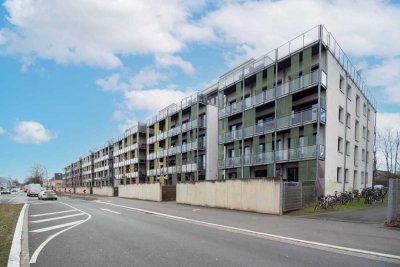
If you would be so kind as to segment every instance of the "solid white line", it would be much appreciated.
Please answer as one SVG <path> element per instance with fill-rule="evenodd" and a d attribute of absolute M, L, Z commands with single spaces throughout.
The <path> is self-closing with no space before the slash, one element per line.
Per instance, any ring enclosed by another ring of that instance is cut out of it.
<path fill-rule="evenodd" d="M 48 231 L 65 227 L 77 224 L 82 222 L 85 220 L 78 220 L 80 221 L 75 221 L 63 224 L 43 228 L 30 231 L 28 232 L 36 233 L 40 233 Z"/>
<path fill-rule="evenodd" d="M 62 219 L 67 218 L 74 217 L 82 215 L 84 215 L 84 213 L 77 213 L 79 214 L 75 214 L 63 216 L 51 218 L 39 220 L 34 221 L 30 221 L 30 223 L 38 223 L 50 221 Z"/>
<path fill-rule="evenodd" d="M 30 217 L 36 217 L 50 215 L 56 214 L 65 213 L 76 211 L 77 210 L 72 209 L 74 210 L 69 210 L 61 211 L 57 212 L 47 213 L 40 214 L 30 215 Z"/>
<path fill-rule="evenodd" d="M 316 247 L 326 248 L 331 249 L 348 252 L 357 253 L 379 257 L 387 258 L 391 259 L 400 260 L 400 256 L 398 255 L 387 254 L 383 253 L 358 249 L 323 243 L 311 241 L 288 237 L 272 234 L 234 227 L 201 221 L 167 214 L 136 208 L 105 202 L 98 200 L 94 202 L 120 207 L 133 210 L 138 212 L 145 213 L 176 220 L 203 225 L 215 228 L 223 229 L 231 231 L 239 232 L 259 236 L 272 238 L 277 240 L 288 241 L 300 244 L 310 245 Z"/>
<path fill-rule="evenodd" d="M 89 214 L 66 203 L 60 202 L 61 203 L 68 206 L 88 215 L 88 218 L 79 223 L 78 223 L 60 231 L 54 234 L 49 237 L 36 249 L 32 255 L 31 260 L 30 258 L 30 263 L 36 263 L 38 257 L 41 251 L 46 245 L 49 242 L 54 238 L 63 233 L 81 224 L 82 224 L 91 219 L 92 216 Z"/>
<path fill-rule="evenodd" d="M 113 213 L 117 214 L 121 214 L 121 213 L 107 209 L 101 208 L 101 210 Z"/>
<path fill-rule="evenodd" d="M 22 231 L 24 220 L 25 212 L 27 205 L 25 203 L 21 211 L 16 225 L 14 234 L 11 248 L 8 261 L 8 267 L 19 267 L 20 265 L 21 246 L 22 240 L 21 242 L 22 236 Z"/>

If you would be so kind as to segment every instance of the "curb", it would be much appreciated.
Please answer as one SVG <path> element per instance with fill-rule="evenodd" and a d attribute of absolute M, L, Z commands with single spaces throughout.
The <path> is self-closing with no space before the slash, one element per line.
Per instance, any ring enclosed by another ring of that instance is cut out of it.
<path fill-rule="evenodd" d="M 21 254 L 22 232 L 24 223 L 25 216 L 25 212 L 27 205 L 25 203 L 21 211 L 16 225 L 14 234 L 11 248 L 8 261 L 8 267 L 18 267 L 20 266 Z"/>
<path fill-rule="evenodd" d="M 20 266 L 23 267 L 29 267 L 30 265 L 29 261 L 30 259 L 29 254 L 28 235 L 28 219 L 29 205 L 28 205 L 25 211 L 24 223 L 22 233 L 22 240 L 21 255 L 21 259 Z"/>

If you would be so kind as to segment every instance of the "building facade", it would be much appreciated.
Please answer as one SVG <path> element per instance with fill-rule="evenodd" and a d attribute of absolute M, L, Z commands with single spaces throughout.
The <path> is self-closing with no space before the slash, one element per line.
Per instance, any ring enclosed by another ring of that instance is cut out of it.
<path fill-rule="evenodd" d="M 140 123 L 126 130 L 123 135 L 114 141 L 113 147 L 114 169 L 115 185 L 122 184 L 142 183 L 146 182 L 146 124 L 138 122 Z"/>
<path fill-rule="evenodd" d="M 376 108 L 374 101 L 368 94 L 358 74 L 330 33 L 322 26 L 318 26 L 257 60 L 251 60 L 220 77 L 218 86 L 219 118 L 219 179 L 226 179 L 281 176 L 286 181 L 300 181 L 304 184 L 314 186 L 318 194 L 332 194 L 336 191 L 351 190 L 371 186 L 372 182 Z"/>
<path fill-rule="evenodd" d="M 128 130 L 120 137 L 65 168 L 66 185 L 79 184 L 98 186 L 137 183 L 159 183 L 174 186 L 177 182 L 219 179 L 231 179 L 261 177 L 281 177 L 286 181 L 300 182 L 315 189 L 316 194 L 332 194 L 336 191 L 347 191 L 371 186 L 374 162 L 376 111 L 376 102 L 371 96 L 358 73 L 332 35 L 321 24 L 258 59 L 249 60 L 221 76 L 217 83 L 202 91 L 162 110 L 145 124 L 141 123 Z"/>
<path fill-rule="evenodd" d="M 172 104 L 161 111 L 147 122 L 147 172 L 148 182 L 152 183 L 158 181 L 162 184 L 167 184 L 174 185 L 180 181 L 190 181 L 205 180 L 207 176 L 210 179 L 217 176 L 216 167 L 216 161 L 212 162 L 207 159 L 211 153 L 216 154 L 216 142 L 217 134 L 215 126 L 217 122 L 217 107 L 208 102 L 207 94 L 198 93 L 184 99 L 178 104 Z"/>

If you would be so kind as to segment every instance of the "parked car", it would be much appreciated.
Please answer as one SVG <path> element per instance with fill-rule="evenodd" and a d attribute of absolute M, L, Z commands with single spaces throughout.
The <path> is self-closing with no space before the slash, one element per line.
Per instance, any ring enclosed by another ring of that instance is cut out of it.
<path fill-rule="evenodd" d="M 13 193 L 18 193 L 20 191 L 18 189 L 14 188 L 10 191 Z"/>
<path fill-rule="evenodd" d="M 43 190 L 45 191 L 41 191 L 38 196 L 38 200 L 47 200 L 45 199 L 57 200 L 57 194 L 52 190 Z"/>
<path fill-rule="evenodd" d="M 375 185 L 374 184 L 373 189 L 381 189 L 381 190 L 385 187 L 382 185 Z"/>
<path fill-rule="evenodd" d="M 6 194 L 11 194 L 11 191 L 8 189 L 4 189 L 1 191 L 1 195 Z"/>

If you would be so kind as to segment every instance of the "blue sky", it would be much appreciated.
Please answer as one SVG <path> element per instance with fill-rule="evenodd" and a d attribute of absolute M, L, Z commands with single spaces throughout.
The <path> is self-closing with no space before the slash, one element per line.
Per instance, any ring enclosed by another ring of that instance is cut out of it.
<path fill-rule="evenodd" d="M 30 167 L 36 163 L 43 164 L 51 175 L 90 150 L 121 134 L 122 130 L 138 120 L 144 121 L 159 109 L 215 82 L 219 76 L 235 65 L 249 58 L 260 56 L 317 24 L 323 23 L 332 33 L 362 73 L 378 102 L 378 128 L 382 129 L 393 125 L 396 120 L 400 126 L 400 79 L 398 73 L 400 66 L 400 32 L 392 30 L 400 28 L 400 7 L 398 2 L 378 1 L 221 1 L 217 4 L 209 1 L 120 1 L 114 4 L 108 2 L 86 0 L 74 1 L 27 1 L 15 0 L 1 2 L 0 15 L 0 176 L 8 176 L 22 180 L 28 175 Z"/>

